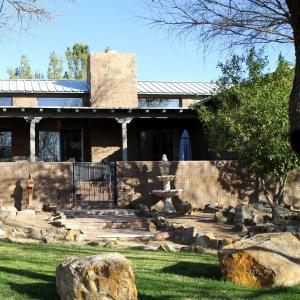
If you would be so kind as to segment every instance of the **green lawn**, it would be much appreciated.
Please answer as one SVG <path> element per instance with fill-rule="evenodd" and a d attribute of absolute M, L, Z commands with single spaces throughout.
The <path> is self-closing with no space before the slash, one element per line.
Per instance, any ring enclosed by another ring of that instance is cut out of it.
<path fill-rule="evenodd" d="M 151 300 L 156 299 L 164 300 L 175 299 L 287 299 L 300 299 L 300 287 L 273 289 L 247 289 L 222 281 L 216 256 L 180 253 L 149 252 L 137 250 L 100 248 L 53 245 L 23 245 L 0 242 L 0 299 L 46 299 L 53 300 L 57 299 L 55 284 L 55 269 L 57 264 L 69 256 L 80 256 L 97 254 L 103 252 L 116 251 L 122 253 L 134 263 L 139 299 Z"/>

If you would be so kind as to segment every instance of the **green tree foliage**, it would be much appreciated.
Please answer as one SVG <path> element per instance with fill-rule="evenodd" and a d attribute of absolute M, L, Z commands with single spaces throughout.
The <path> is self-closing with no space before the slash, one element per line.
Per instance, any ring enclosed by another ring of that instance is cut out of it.
<path fill-rule="evenodd" d="M 35 78 L 35 77 L 31 69 L 30 62 L 27 56 L 26 55 L 22 55 L 20 61 L 20 66 L 14 69 L 12 68 L 8 68 L 7 73 L 8 71 L 9 79 L 31 79 Z"/>
<path fill-rule="evenodd" d="M 267 60 L 263 55 L 263 51 L 256 51 L 251 48 L 246 57 L 234 56 L 224 64 L 218 64 L 223 73 L 218 82 L 218 88 L 215 95 L 206 105 L 201 105 L 197 107 L 200 119 L 208 136 L 210 149 L 219 155 L 226 150 L 237 160 L 241 167 L 245 167 L 256 174 L 260 180 L 265 196 L 272 208 L 274 222 L 278 222 L 278 204 L 283 195 L 284 188 L 289 171 L 300 166 L 299 161 L 289 143 L 289 124 L 288 115 L 290 91 L 293 83 L 294 68 L 280 55 L 276 71 L 264 75 L 264 70 L 267 65 Z"/>
<path fill-rule="evenodd" d="M 65 73 L 64 77 L 68 79 L 73 79 L 78 80 L 87 78 L 87 62 L 90 51 L 89 46 L 83 44 L 78 43 L 74 44 L 72 48 L 68 47 L 65 54 L 67 62 L 68 67 L 68 71 Z"/>
<path fill-rule="evenodd" d="M 63 58 L 59 57 L 54 51 L 50 53 L 49 59 L 49 63 L 48 67 L 47 76 L 48 79 L 52 79 L 59 80 L 63 78 Z"/>

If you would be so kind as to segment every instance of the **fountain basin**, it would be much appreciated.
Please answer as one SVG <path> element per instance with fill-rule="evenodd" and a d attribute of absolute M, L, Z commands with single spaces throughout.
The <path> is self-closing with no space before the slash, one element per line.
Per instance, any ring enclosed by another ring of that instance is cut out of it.
<path fill-rule="evenodd" d="M 177 196 L 184 190 L 180 189 L 171 189 L 169 190 L 153 190 L 153 194 L 159 197 L 168 198 L 172 197 Z"/>
<path fill-rule="evenodd" d="M 158 181 L 162 182 L 166 182 L 173 181 L 175 179 L 175 175 L 160 175 L 162 176 L 157 176 Z"/>

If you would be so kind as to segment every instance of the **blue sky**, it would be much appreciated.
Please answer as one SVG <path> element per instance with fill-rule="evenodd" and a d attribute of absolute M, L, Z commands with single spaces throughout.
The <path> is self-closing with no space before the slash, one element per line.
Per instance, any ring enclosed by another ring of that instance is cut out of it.
<path fill-rule="evenodd" d="M 174 36 L 170 38 L 166 32 L 161 29 L 146 26 L 145 21 L 135 16 L 140 15 L 147 15 L 141 0 L 77 0 L 72 4 L 65 2 L 60 9 L 61 15 L 51 22 L 46 24 L 33 24 L 29 33 L 10 33 L 2 39 L 0 73 L 0 78 L 4 79 L 8 77 L 6 70 L 8 66 L 17 67 L 21 55 L 25 53 L 29 57 L 33 69 L 46 73 L 49 59 L 49 53 L 54 50 L 63 57 L 66 48 L 77 42 L 88 44 L 92 52 L 103 52 L 107 45 L 119 52 L 131 52 L 137 54 L 138 80 L 193 80 L 208 81 L 215 80 L 219 74 L 216 68 L 217 62 L 225 60 L 228 54 L 219 50 L 209 51 L 204 55 L 201 45 L 194 41 L 178 40 Z M 269 46 L 267 50 L 272 68 L 281 50 L 289 61 L 294 61 L 294 54 L 292 46 L 281 48 L 277 46 Z"/>

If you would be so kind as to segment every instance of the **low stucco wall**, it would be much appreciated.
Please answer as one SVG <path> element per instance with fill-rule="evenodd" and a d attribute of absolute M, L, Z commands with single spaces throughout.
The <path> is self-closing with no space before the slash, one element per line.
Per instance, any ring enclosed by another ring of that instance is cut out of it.
<path fill-rule="evenodd" d="M 230 205 L 235 206 L 239 201 L 254 202 L 258 199 L 262 200 L 265 198 L 257 180 L 255 176 L 247 171 L 240 168 L 235 161 L 183 161 L 179 162 L 171 162 L 170 174 L 177 176 L 171 188 L 181 188 L 183 191 L 178 198 L 181 200 L 190 202 L 194 208 L 202 208 L 209 203 L 217 202 L 223 205 Z M 159 162 L 147 161 L 139 161 L 137 162 L 117 162 L 116 170 L 117 174 L 117 202 L 119 207 L 125 207 L 132 204 L 141 203 L 151 206 L 160 200 L 158 197 L 152 194 L 152 190 L 162 188 L 162 183 L 157 181 L 156 176 L 160 175 Z M 300 170 L 296 170 L 291 172 L 285 189 L 284 198 L 285 203 L 298 203 L 300 206 Z"/>
<path fill-rule="evenodd" d="M 172 162 L 169 173 L 177 176 L 173 184 L 173 188 L 180 188 L 184 191 L 180 194 L 179 199 L 190 202 L 195 207 L 203 208 L 206 203 L 218 202 L 227 205 L 235 205 L 239 200 L 254 197 L 256 192 L 254 187 L 239 186 L 234 178 L 235 166 L 234 162 L 208 161 L 185 161 L 181 162 Z M 157 202 L 159 198 L 151 194 L 152 190 L 161 188 L 162 184 L 157 181 L 156 176 L 160 175 L 159 162 L 140 161 L 138 162 L 117 162 L 116 170 L 117 172 L 117 189 L 118 197 L 117 202 L 120 207 L 124 207 L 131 203 L 140 202 L 148 205 L 152 205 Z"/>
<path fill-rule="evenodd" d="M 72 163 L 19 163 L 13 162 L 4 163 L 0 163 L 0 207 L 16 206 L 19 209 L 25 206 L 28 201 L 27 190 L 27 181 L 29 173 L 32 175 L 35 184 L 33 198 L 34 205 L 39 208 L 46 204 L 54 204 L 60 207 L 69 207 L 72 199 Z"/>
<path fill-rule="evenodd" d="M 176 179 L 173 184 L 173 188 L 182 188 L 183 192 L 178 199 L 190 202 L 194 207 L 203 208 L 207 203 L 218 202 L 224 205 L 233 205 L 242 200 L 255 200 L 260 195 L 257 183 L 251 175 L 237 166 L 235 162 L 225 161 L 184 161 L 184 162 L 171 162 L 170 174 L 176 174 Z M 0 207 L 16 206 L 18 208 L 25 207 L 28 200 L 26 187 L 29 173 L 31 173 L 35 183 L 34 194 L 34 205 L 40 208 L 47 203 L 60 208 L 68 208 L 72 206 L 73 174 L 73 163 L 30 163 L 2 162 L 0 166 Z M 157 181 L 156 176 L 160 175 L 159 162 L 147 161 L 139 161 L 137 162 L 116 162 L 116 199 L 119 207 L 125 207 L 130 204 L 141 203 L 151 206 L 161 199 L 151 194 L 152 190 L 161 188 L 162 184 Z M 289 202 L 295 199 L 300 199 L 300 171 L 295 171 L 288 183 L 285 194 L 285 200 Z"/>

